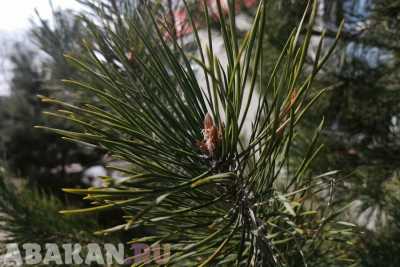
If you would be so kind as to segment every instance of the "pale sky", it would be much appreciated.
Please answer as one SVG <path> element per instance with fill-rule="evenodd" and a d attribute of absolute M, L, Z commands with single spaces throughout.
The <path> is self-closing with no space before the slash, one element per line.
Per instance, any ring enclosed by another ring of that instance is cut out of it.
<path fill-rule="evenodd" d="M 5 55 L 9 46 L 16 40 L 20 40 L 24 32 L 30 27 L 30 19 L 36 19 L 35 10 L 36 8 L 39 12 L 40 16 L 44 19 L 51 18 L 51 8 L 49 0 L 2 0 L 0 10 L 0 95 L 8 95 L 8 81 L 10 77 L 8 69 L 11 67 L 7 61 Z M 55 9 L 60 8 L 67 8 L 76 10 L 79 9 L 79 4 L 74 0 L 51 0 L 52 3 Z"/>
<path fill-rule="evenodd" d="M 21 30 L 26 29 L 29 25 L 29 18 L 34 18 L 35 14 L 34 10 L 36 7 L 43 18 L 47 18 L 51 16 L 50 0 L 9 0 L 5 1 L 3 0 L 1 4 L 0 11 L 0 31 L 8 31 Z M 54 7 L 70 8 L 75 9 L 79 8 L 79 4 L 74 0 L 51 0 Z"/>

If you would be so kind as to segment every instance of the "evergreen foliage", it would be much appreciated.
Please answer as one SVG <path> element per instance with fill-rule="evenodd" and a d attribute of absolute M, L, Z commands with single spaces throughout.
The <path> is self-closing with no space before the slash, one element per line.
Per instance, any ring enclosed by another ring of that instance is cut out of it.
<path fill-rule="evenodd" d="M 59 120 L 49 120 L 41 113 L 51 107 L 40 102 L 36 95 L 47 95 L 60 98 L 66 101 L 82 101 L 84 95 L 73 95 L 61 84 L 60 79 L 67 77 L 78 77 L 79 73 L 68 64 L 64 58 L 64 53 L 73 52 L 79 54 L 82 50 L 80 45 L 81 39 L 85 34 L 81 21 L 67 12 L 54 11 L 52 27 L 47 21 L 39 20 L 38 24 L 34 25 L 30 33 L 35 46 L 20 43 L 16 45 L 15 51 L 9 56 L 13 67 L 12 79 L 10 84 L 11 90 L 11 96 L 3 99 L 0 109 L 0 147 L 2 158 L 6 163 L 8 169 L 18 176 L 26 178 L 34 184 L 38 183 L 51 189 L 61 188 L 63 186 L 72 186 L 80 182 L 81 173 L 71 175 L 65 170 L 69 164 L 78 163 L 84 166 L 90 165 L 99 161 L 101 156 L 96 150 L 64 142 L 51 134 L 33 129 L 33 125 L 42 124 L 48 124 L 54 127 L 62 127 L 73 129 L 71 125 Z"/>
<path fill-rule="evenodd" d="M 341 19 L 346 18 L 345 29 L 334 56 L 335 61 L 327 63 L 325 69 L 318 77 L 315 84 L 335 84 L 322 100 L 317 103 L 307 117 L 302 132 L 306 135 L 318 125 L 317 118 L 324 113 L 327 127 L 322 134 L 322 142 L 327 146 L 311 167 L 314 174 L 327 169 L 340 169 L 346 178 L 336 189 L 336 200 L 347 203 L 353 201 L 348 217 L 363 228 L 364 234 L 353 250 L 358 251 L 362 266 L 397 266 L 399 261 L 397 241 L 398 233 L 398 217 L 393 208 L 398 203 L 395 196 L 400 189 L 398 185 L 398 166 L 399 136 L 398 132 L 399 96 L 399 42 L 398 38 L 399 24 L 399 1 L 324 1 L 320 19 L 332 28 L 327 36 L 332 36 Z M 283 20 L 285 24 L 290 24 L 290 20 Z M 321 32 L 315 32 L 315 36 L 319 36 Z M 285 9 L 285 13 L 295 12 L 289 11 Z M 294 1 L 300 4 L 304 1 Z M 359 9 L 363 10 L 361 15 Z"/>
<path fill-rule="evenodd" d="M 117 16 L 114 24 L 100 24 L 87 22 L 95 43 L 87 46 L 87 56 L 67 56 L 68 60 L 81 71 L 81 79 L 64 81 L 70 86 L 91 94 L 95 100 L 82 104 L 74 104 L 48 97 L 42 97 L 42 102 L 56 104 L 63 109 L 46 114 L 72 122 L 80 127 L 80 131 L 43 126 L 39 127 L 62 135 L 67 140 L 93 145 L 108 152 L 115 158 L 131 163 L 131 168 L 110 167 L 125 173 L 127 177 L 118 181 L 105 177 L 105 188 L 65 189 L 66 192 L 83 195 L 95 205 L 91 208 L 62 211 L 66 214 L 92 213 L 113 209 L 124 210 L 125 223 L 96 232 L 102 234 L 143 227 L 151 233 L 142 237 L 132 237 L 131 243 L 146 242 L 150 244 L 171 243 L 173 247 L 169 264 L 176 265 L 187 259 L 190 265 L 208 266 L 213 264 L 247 266 L 335 266 L 356 264 L 349 256 L 350 239 L 353 235 L 353 225 L 339 220 L 338 216 L 344 207 L 333 205 L 335 171 L 313 176 L 308 169 L 321 148 L 317 140 L 323 124 L 315 130 L 311 144 L 299 160 L 293 160 L 292 151 L 298 137 L 298 128 L 305 114 L 325 90 L 311 90 L 314 79 L 333 50 L 333 46 L 326 51 L 322 50 L 322 39 L 310 72 L 304 69 L 317 7 L 317 1 L 309 3 L 300 23 L 292 32 L 271 73 L 264 73 L 263 64 L 264 53 L 263 46 L 267 10 L 265 1 L 260 1 L 251 30 L 240 41 L 236 30 L 234 2 L 230 0 L 228 16 L 224 15 L 221 4 L 217 1 L 221 29 L 228 61 L 227 66 L 222 66 L 212 47 L 211 21 L 205 4 L 204 17 L 208 24 L 208 44 L 205 48 L 199 39 L 196 27 L 190 15 L 200 56 L 185 53 L 175 39 L 165 40 L 165 34 L 170 30 L 146 5 L 131 17 Z M 133 45 L 142 49 L 143 53 L 129 57 Z M 199 65 L 203 76 L 193 71 L 193 65 Z M 205 88 L 200 86 L 199 79 L 207 81 Z M 254 114 L 249 112 L 249 106 L 256 107 Z M 105 18 L 103 9 L 99 9 L 101 19 Z M 300 41 L 302 31 L 305 37 Z M 252 127 L 245 129 L 245 123 Z"/>
<path fill-rule="evenodd" d="M 83 244 L 93 242 L 102 242 L 99 238 L 94 235 L 92 229 L 99 227 L 95 219 L 86 217 L 74 218 L 63 216 L 59 214 L 59 210 L 65 206 L 56 197 L 46 194 L 38 189 L 34 188 L 17 187 L 9 182 L 7 183 L 1 172 L 0 181 L 0 231 L 3 237 L 1 237 L 2 244 L 11 243 L 17 243 L 21 244 L 34 242 L 43 245 L 47 243 L 52 243 L 61 244 L 70 242 Z M 0 247 L 1 251 L 5 247 Z"/>

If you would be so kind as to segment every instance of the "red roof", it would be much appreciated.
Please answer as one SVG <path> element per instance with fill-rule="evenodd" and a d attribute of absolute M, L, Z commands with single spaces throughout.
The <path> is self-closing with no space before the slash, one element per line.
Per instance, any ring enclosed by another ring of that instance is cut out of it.
<path fill-rule="evenodd" d="M 173 12 L 176 33 L 176 37 L 180 38 L 184 36 L 193 32 L 193 30 L 190 24 L 189 17 L 186 8 L 181 8 Z M 217 1 L 220 1 L 221 6 L 223 14 L 226 15 L 228 14 L 229 10 L 228 0 L 206 0 L 206 2 L 210 16 L 215 20 L 219 20 L 219 15 Z M 237 12 L 240 12 L 241 3 L 246 8 L 251 8 L 257 5 L 258 0 L 237 0 L 236 3 L 235 8 Z M 166 36 L 170 37 L 170 33 L 166 33 Z M 199 8 L 202 9 L 202 3 Z M 203 3 L 203 0 L 198 2 Z"/>
<path fill-rule="evenodd" d="M 246 8 L 250 8 L 255 6 L 257 4 L 257 0 L 243 0 L 243 3 Z"/>

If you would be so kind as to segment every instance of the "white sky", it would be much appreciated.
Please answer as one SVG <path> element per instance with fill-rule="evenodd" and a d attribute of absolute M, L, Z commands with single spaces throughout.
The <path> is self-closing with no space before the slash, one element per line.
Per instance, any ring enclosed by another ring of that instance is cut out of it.
<path fill-rule="evenodd" d="M 3 0 L 1 4 L 0 11 L 0 31 L 10 31 L 21 30 L 26 29 L 29 25 L 29 18 L 34 18 L 35 14 L 34 9 L 37 8 L 40 14 L 43 18 L 49 18 L 51 15 L 51 11 L 50 4 L 49 0 Z M 80 5 L 74 0 L 52 0 L 52 3 L 55 8 L 57 7 L 77 9 Z"/>
<path fill-rule="evenodd" d="M 49 0 L 1 0 L 0 13 L 0 96 L 9 94 L 8 85 L 8 81 L 10 78 L 9 72 L 7 70 L 10 66 L 5 57 L 7 49 L 13 41 L 22 39 L 23 33 L 31 26 L 30 19 L 36 19 L 35 9 L 37 9 L 40 15 L 44 19 L 51 18 L 51 8 Z M 74 0 L 51 0 L 52 4 L 55 9 L 60 8 L 79 9 L 79 4 Z"/>

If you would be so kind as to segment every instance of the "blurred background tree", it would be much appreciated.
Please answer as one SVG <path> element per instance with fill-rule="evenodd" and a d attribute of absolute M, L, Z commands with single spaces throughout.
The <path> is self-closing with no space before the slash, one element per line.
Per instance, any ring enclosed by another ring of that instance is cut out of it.
<path fill-rule="evenodd" d="M 53 17 L 51 21 L 45 21 L 39 18 L 38 23 L 34 24 L 29 34 L 32 43 L 17 43 L 10 58 L 13 68 L 12 78 L 10 83 L 11 95 L 3 100 L 3 104 L 0 108 L 0 140 L 2 153 L 9 169 L 15 176 L 27 178 L 30 182 L 38 184 L 59 193 L 59 189 L 64 186 L 80 184 L 83 170 L 88 167 L 100 163 L 102 155 L 96 150 L 61 140 L 53 135 L 32 129 L 34 125 L 45 123 L 71 128 L 72 126 L 57 120 L 50 121 L 41 113 L 50 107 L 40 102 L 37 95 L 49 95 L 56 96 L 67 101 L 84 101 L 84 95 L 77 96 L 75 91 L 66 90 L 60 79 L 76 77 L 80 74 L 65 61 L 64 55 L 70 53 L 80 54 L 84 52 L 81 44 L 86 32 L 81 20 L 69 11 L 53 10 Z"/>
<path fill-rule="evenodd" d="M 313 108 L 308 117 L 308 125 L 303 128 L 304 142 L 308 144 L 309 129 L 315 127 L 318 118 L 322 113 L 326 120 L 326 126 L 322 136 L 325 148 L 312 167 L 315 173 L 328 169 L 340 170 L 344 180 L 335 194 L 343 202 L 352 201 L 352 205 L 348 212 L 348 217 L 364 228 L 364 234 L 358 248 L 362 266 L 398 266 L 400 260 L 398 240 L 399 227 L 398 223 L 399 219 L 398 213 L 394 208 L 398 203 L 398 193 L 400 189 L 398 181 L 400 164 L 398 155 L 400 151 L 399 133 L 400 93 L 400 69 L 399 60 L 400 44 L 398 36 L 400 29 L 400 1 L 375 1 L 341 0 L 325 1 L 321 0 L 319 4 L 319 13 L 314 37 L 316 41 L 322 35 L 322 29 L 326 29 L 326 37 L 334 36 L 341 20 L 345 19 L 345 26 L 339 46 L 332 58 L 318 77 L 317 87 L 331 86 L 326 97 Z M 278 1 L 271 4 L 275 11 L 272 20 L 275 26 L 267 30 L 271 35 L 270 41 L 266 46 L 279 47 L 283 46 L 283 40 L 279 38 L 279 31 L 287 32 L 293 22 L 299 18 L 298 6 L 304 4 L 303 1 Z M 310 52 L 309 61 L 311 62 L 314 55 Z M 303 149 L 299 142 L 299 150 Z"/>
<path fill-rule="evenodd" d="M 84 12 L 76 14 L 70 10 L 53 10 L 52 19 L 43 20 L 38 13 L 24 41 L 15 43 L 14 48 L 8 56 L 12 66 L 12 78 L 10 82 L 11 95 L 0 98 L 0 238 L 3 242 L 17 242 L 22 243 L 30 240 L 42 244 L 49 242 L 77 242 L 83 244 L 91 242 L 101 242 L 112 239 L 98 237 L 93 234 L 96 229 L 118 223 L 120 219 L 119 212 L 111 212 L 89 218 L 68 218 L 58 213 L 61 207 L 81 207 L 85 205 L 80 199 L 65 195 L 61 189 L 65 187 L 100 186 L 101 182 L 82 179 L 94 165 L 104 165 L 108 159 L 104 156 L 104 151 L 73 142 L 66 141 L 51 133 L 34 129 L 34 125 L 46 125 L 65 129 L 74 130 L 75 126 L 63 120 L 46 117 L 43 112 L 54 111 L 54 106 L 43 103 L 37 96 L 42 95 L 54 97 L 72 104 L 80 104 L 89 101 L 95 103 L 96 99 L 81 91 L 72 90 L 64 85 L 61 79 L 79 79 L 82 74 L 74 65 L 67 63 L 65 56 L 91 57 L 87 53 L 89 47 L 94 47 L 103 52 L 104 64 L 115 66 L 115 56 L 107 52 L 107 43 L 101 42 L 94 43 L 92 37 L 99 35 L 106 35 L 111 24 L 125 21 L 132 16 L 136 7 L 136 1 L 81 1 L 86 7 Z M 135 46 L 135 42 L 131 42 L 126 52 L 131 55 L 133 65 L 135 55 L 140 54 L 141 48 Z M 113 241 L 124 240 L 127 237 L 117 235 Z M 96 31 L 92 31 L 93 25 L 97 25 Z M 115 15 L 121 18 L 114 22 Z M 31 223 L 39 225 L 32 228 Z"/>
<path fill-rule="evenodd" d="M 316 118 L 323 114 L 326 119 L 326 126 L 322 136 L 325 149 L 311 167 L 315 174 L 328 169 L 341 171 L 346 182 L 340 182 L 342 189 L 336 192 L 341 201 L 354 201 L 348 216 L 364 228 L 366 234 L 359 246 L 359 253 L 364 266 L 398 266 L 399 245 L 397 241 L 400 230 L 398 223 L 400 219 L 396 207 L 398 200 L 397 193 L 400 189 L 398 181 L 400 120 L 399 116 L 399 65 L 400 45 L 398 37 L 400 27 L 399 23 L 400 1 L 382 0 L 320 0 L 317 22 L 313 38 L 318 41 L 322 28 L 327 29 L 327 37 L 334 36 L 341 20 L 346 19 L 345 30 L 336 53 L 317 78 L 315 89 L 328 86 L 332 86 L 323 101 L 313 108 L 313 112 L 307 118 L 307 125 L 302 128 L 303 139 L 306 144 L 311 131 L 317 124 Z M 61 140 L 53 135 L 32 129 L 31 125 L 44 124 L 57 128 L 73 127 L 60 121 L 42 116 L 41 112 L 52 108 L 36 99 L 37 94 L 52 96 L 69 101 L 76 101 L 76 91 L 66 90 L 59 79 L 80 77 L 74 66 L 66 64 L 63 54 L 87 56 L 81 41 L 84 37 L 90 45 L 93 35 L 110 33 L 115 25 L 121 22 L 118 14 L 131 12 L 137 1 L 112 1 L 104 0 L 102 5 L 92 5 L 99 1 L 82 1 L 90 10 L 92 19 L 106 12 L 105 20 L 94 20 L 90 23 L 103 24 L 102 31 L 88 33 L 85 22 L 66 12 L 54 12 L 54 24 L 42 21 L 34 26 L 30 35 L 42 52 L 27 44 L 18 44 L 11 58 L 15 67 L 11 96 L 0 100 L 0 152 L 13 174 L 25 177 L 52 188 L 57 192 L 60 187 L 79 184 L 83 169 L 101 162 L 102 154 L 95 150 Z M 301 17 L 306 1 L 283 0 L 279 1 L 269 1 L 267 25 L 267 41 L 263 44 L 265 49 L 263 63 L 266 74 L 270 71 L 291 30 Z M 133 56 L 140 51 L 133 38 L 128 38 L 129 44 L 125 52 Z M 109 64 L 114 64 L 115 55 L 110 52 L 101 54 Z M 72 176 L 70 172 L 73 163 L 78 163 L 83 167 Z M 100 51 L 107 51 L 108 44 L 99 42 L 95 47 Z M 244 10 L 250 17 L 254 16 L 254 8 Z M 303 143 L 298 143 L 299 154 L 303 149 Z M 311 52 L 307 62 L 312 63 L 313 56 Z M 118 33 L 123 36 L 132 32 Z"/>

